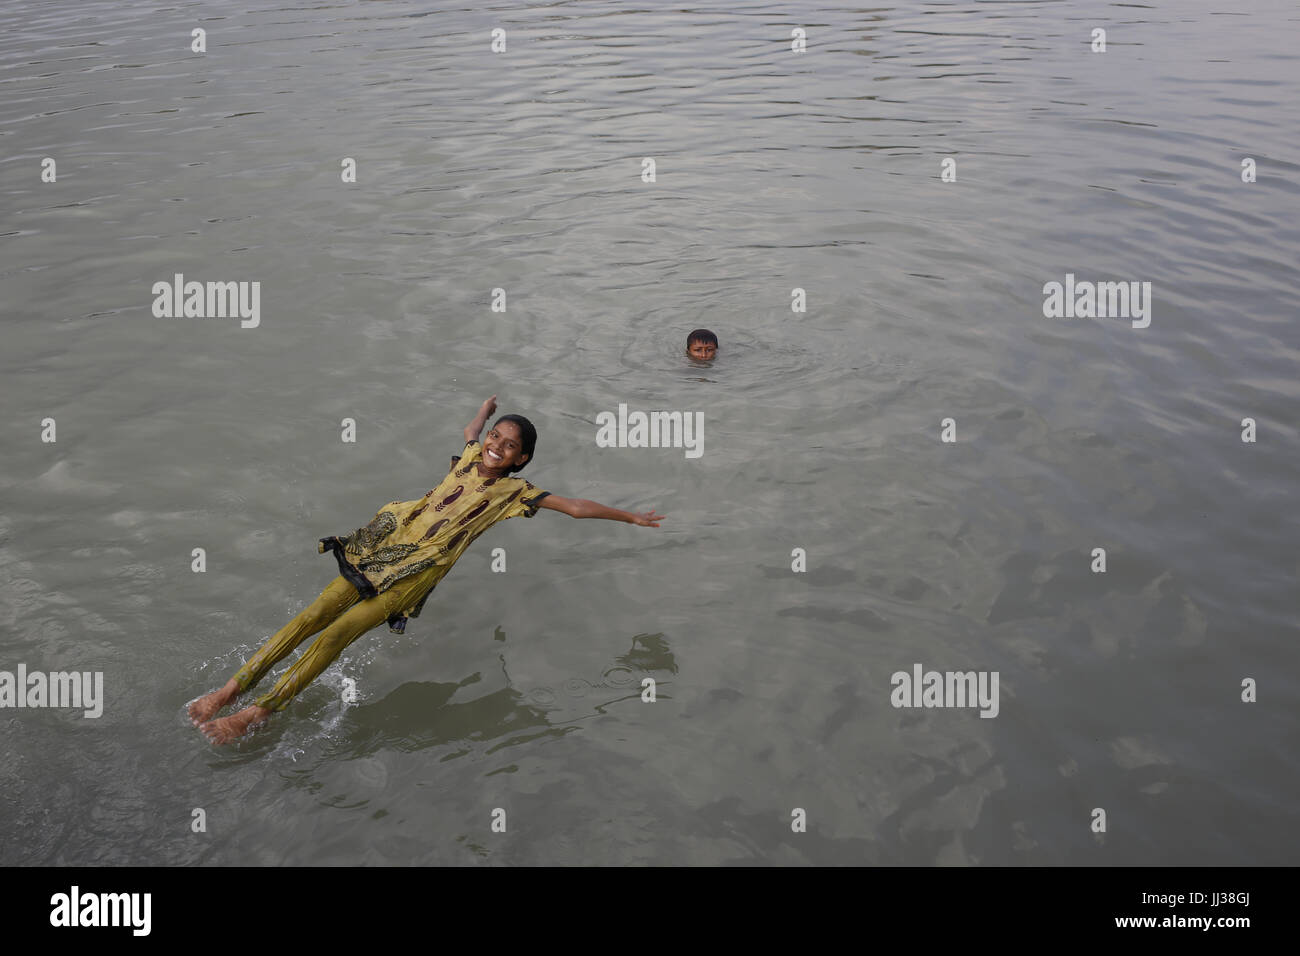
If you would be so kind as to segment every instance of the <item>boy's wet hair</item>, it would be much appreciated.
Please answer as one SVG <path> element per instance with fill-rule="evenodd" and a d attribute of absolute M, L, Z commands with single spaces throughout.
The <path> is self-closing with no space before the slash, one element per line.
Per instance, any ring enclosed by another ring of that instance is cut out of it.
<path fill-rule="evenodd" d="M 712 345 L 716 348 L 718 347 L 718 339 L 715 333 L 706 329 L 696 329 L 689 333 L 688 337 L 687 348 L 696 342 L 701 342 Z"/>
<path fill-rule="evenodd" d="M 529 456 L 528 461 L 509 469 L 510 474 L 519 471 L 532 461 L 537 439 L 537 432 L 533 424 L 526 418 L 520 415 L 508 414 L 499 417 L 493 427 L 496 428 L 503 421 L 516 424 L 520 430 L 521 452 Z"/>

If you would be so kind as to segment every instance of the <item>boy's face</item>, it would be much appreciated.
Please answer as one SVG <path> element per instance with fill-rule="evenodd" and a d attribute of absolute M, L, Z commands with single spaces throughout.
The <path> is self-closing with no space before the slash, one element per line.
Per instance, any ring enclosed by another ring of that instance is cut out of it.
<path fill-rule="evenodd" d="M 693 359 L 706 361 L 714 359 L 717 349 L 716 345 L 700 340 L 695 340 L 689 343 L 687 350 L 688 355 Z"/>

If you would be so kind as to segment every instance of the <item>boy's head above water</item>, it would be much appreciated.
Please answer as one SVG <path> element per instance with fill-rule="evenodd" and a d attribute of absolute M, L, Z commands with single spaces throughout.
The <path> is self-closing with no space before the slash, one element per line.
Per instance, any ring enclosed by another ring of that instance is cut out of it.
<path fill-rule="evenodd" d="M 520 471 L 533 456 L 537 438 L 536 429 L 528 419 L 519 415 L 510 414 L 500 417 L 484 439 L 482 458 L 484 464 L 491 468 L 503 468 L 509 473 Z"/>
<path fill-rule="evenodd" d="M 712 360 L 716 355 L 718 348 L 718 340 L 716 334 L 706 329 L 697 329 L 689 333 L 686 351 L 691 358 L 699 360 Z"/>

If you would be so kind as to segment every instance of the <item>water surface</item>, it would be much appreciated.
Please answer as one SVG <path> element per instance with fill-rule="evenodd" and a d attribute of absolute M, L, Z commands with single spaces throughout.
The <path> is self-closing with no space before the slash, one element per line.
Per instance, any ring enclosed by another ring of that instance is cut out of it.
<path fill-rule="evenodd" d="M 413 2 L 225 5 L 11 1 L 0 13 L 0 291 L 4 301 L 0 669 L 103 671 L 108 701 L 99 720 L 60 710 L 0 710 L 0 862 L 23 864 L 1294 864 L 1300 703 L 1296 669 L 1298 250 L 1296 7 L 1286 2 L 771 4 L 657 7 L 585 2 L 487 8 Z M 537 423 L 541 442 L 524 476 L 552 493 L 669 515 L 659 530 L 544 513 L 495 527 L 466 554 L 403 636 L 371 631 L 264 731 L 225 751 L 207 745 L 182 716 L 186 702 L 224 680 L 334 576 L 315 544 L 437 484 L 480 402 L 490 395 Z M 1153 283 L 1152 323 L 1044 317 L 1042 287 L 1066 277 Z M 890 675 L 912 667 L 999 672 L 1000 711 L 893 708 Z M 619 406 L 704 413 L 705 451 L 596 447 L 596 416 Z M 261 283 L 261 321 L 153 317 L 151 286 L 173 277 Z M 695 368 L 682 355 L 687 331 L 703 325 L 722 339 L 718 361 Z M 506 549 L 508 572 L 491 573 L 492 548 Z M 206 29 L 207 53 L 189 51 L 193 28 Z M 1258 702 L 1241 702 L 1242 679 L 1258 681 Z M 490 831 L 493 809 L 507 810 L 507 834 Z M 807 31 L 807 53 L 791 52 L 792 28 Z M 1094 27 L 1107 29 L 1106 53 L 1089 49 Z"/>

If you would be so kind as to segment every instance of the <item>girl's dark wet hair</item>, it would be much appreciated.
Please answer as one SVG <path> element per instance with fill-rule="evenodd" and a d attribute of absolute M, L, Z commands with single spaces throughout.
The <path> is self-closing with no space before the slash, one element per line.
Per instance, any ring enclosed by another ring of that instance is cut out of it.
<path fill-rule="evenodd" d="M 529 461 L 510 469 L 511 474 L 521 470 L 532 460 L 537 440 L 537 432 L 533 424 L 525 417 L 514 414 L 508 414 L 499 417 L 493 427 L 497 427 L 502 422 L 511 422 L 518 426 L 520 430 L 521 452 L 529 456 Z"/>

